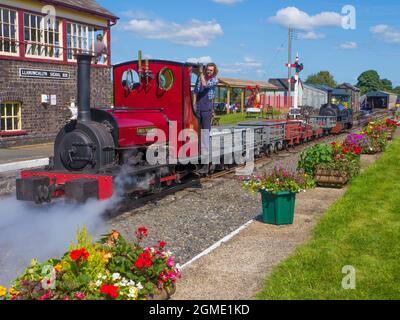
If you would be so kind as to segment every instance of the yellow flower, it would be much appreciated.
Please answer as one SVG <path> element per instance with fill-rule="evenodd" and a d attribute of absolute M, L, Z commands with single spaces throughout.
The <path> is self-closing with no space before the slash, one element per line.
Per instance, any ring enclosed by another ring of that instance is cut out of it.
<path fill-rule="evenodd" d="M 109 259 L 111 259 L 112 255 L 112 253 L 107 253 L 103 255 L 103 258 L 106 263 L 108 263 Z"/>
<path fill-rule="evenodd" d="M 9 293 L 12 294 L 17 295 L 20 293 L 17 291 L 13 288 L 9 288 Z"/>
<path fill-rule="evenodd" d="M 62 266 L 60 263 L 58 264 L 53 268 L 57 271 L 55 272 L 61 272 L 62 270 Z"/>
<path fill-rule="evenodd" d="M 31 266 L 33 267 L 37 265 L 38 263 L 39 262 L 35 259 L 32 259 L 31 262 Z"/>
<path fill-rule="evenodd" d="M 0 286 L 0 297 L 2 297 L 6 295 L 7 291 L 8 290 L 4 287 Z"/>

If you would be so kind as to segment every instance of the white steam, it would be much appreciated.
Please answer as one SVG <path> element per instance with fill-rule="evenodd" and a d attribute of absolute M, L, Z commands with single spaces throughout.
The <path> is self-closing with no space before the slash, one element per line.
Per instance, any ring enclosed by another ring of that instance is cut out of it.
<path fill-rule="evenodd" d="M 68 204 L 63 201 L 58 202 L 51 205 L 41 206 L 18 201 L 13 198 L 0 199 L 0 285 L 8 286 L 14 278 L 21 274 L 29 264 L 32 258 L 36 258 L 41 262 L 53 257 L 59 257 L 67 251 L 69 244 L 75 240 L 75 235 L 78 227 L 86 226 L 92 235 L 98 236 L 108 231 L 106 223 L 102 216 L 106 210 L 117 204 L 117 200 L 99 201 L 90 200 L 83 205 Z"/>
<path fill-rule="evenodd" d="M 118 211 L 125 192 L 129 192 L 129 188 L 145 190 L 149 190 L 155 178 L 154 174 L 147 174 L 139 178 L 128 167 L 124 167 L 114 181 L 114 196 L 107 201 L 89 200 L 83 205 L 67 203 L 63 199 L 50 204 L 41 206 L 28 202 L 16 201 L 15 196 L 11 198 L 0 199 L 0 285 L 9 286 L 12 280 L 19 276 L 29 264 L 33 257 L 42 262 L 54 257 L 60 258 L 68 249 L 70 243 L 74 242 L 77 229 L 86 226 L 91 234 L 96 237 L 109 231 L 106 220 L 104 219 L 106 211 Z"/>

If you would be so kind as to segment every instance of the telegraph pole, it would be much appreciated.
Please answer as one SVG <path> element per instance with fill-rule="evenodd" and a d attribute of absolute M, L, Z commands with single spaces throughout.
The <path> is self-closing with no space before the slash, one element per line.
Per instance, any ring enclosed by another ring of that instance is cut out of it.
<path fill-rule="evenodd" d="M 292 62 L 292 47 L 293 29 L 291 28 L 289 28 L 288 33 L 288 107 L 290 108 L 289 102 L 291 98 L 291 68 L 290 66 Z"/>

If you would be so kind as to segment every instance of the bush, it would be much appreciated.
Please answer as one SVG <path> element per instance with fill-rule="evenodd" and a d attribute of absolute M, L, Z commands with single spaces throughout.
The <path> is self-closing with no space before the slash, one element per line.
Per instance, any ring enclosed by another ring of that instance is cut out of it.
<path fill-rule="evenodd" d="M 302 152 L 300 156 L 300 160 L 298 164 L 298 169 L 303 169 L 305 173 L 313 177 L 315 176 L 316 167 L 320 164 L 325 163 L 330 163 L 333 159 L 333 149 L 332 145 L 322 144 L 318 144 L 309 148 Z"/>

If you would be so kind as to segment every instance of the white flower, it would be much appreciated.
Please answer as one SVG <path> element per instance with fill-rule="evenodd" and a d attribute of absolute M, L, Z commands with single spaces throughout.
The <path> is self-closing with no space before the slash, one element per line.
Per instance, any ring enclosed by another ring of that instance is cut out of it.
<path fill-rule="evenodd" d="M 132 280 L 131 280 L 128 282 L 128 286 L 135 286 L 135 282 Z"/>
<path fill-rule="evenodd" d="M 166 257 L 170 257 L 173 253 L 171 251 L 167 251 L 166 253 L 165 251 L 165 255 Z"/>
<path fill-rule="evenodd" d="M 107 276 L 102 276 L 101 279 L 106 280 L 107 278 Z"/>
<path fill-rule="evenodd" d="M 121 278 L 121 277 L 119 273 L 114 273 L 112 276 L 113 281 L 115 281 Z"/>
<path fill-rule="evenodd" d="M 137 284 L 137 288 L 140 290 L 142 290 L 144 288 L 140 282 Z"/>
<path fill-rule="evenodd" d="M 102 282 L 101 280 L 97 280 L 95 284 L 97 287 L 101 286 Z"/>

